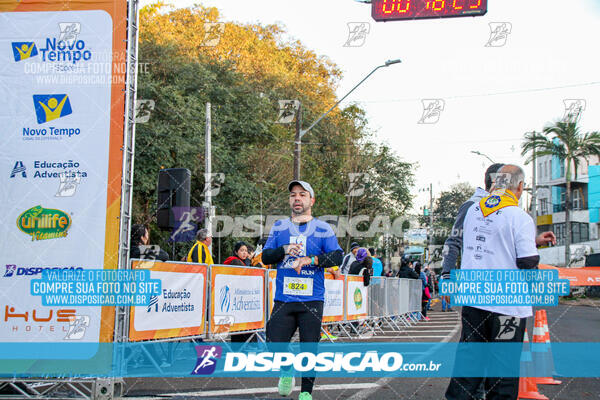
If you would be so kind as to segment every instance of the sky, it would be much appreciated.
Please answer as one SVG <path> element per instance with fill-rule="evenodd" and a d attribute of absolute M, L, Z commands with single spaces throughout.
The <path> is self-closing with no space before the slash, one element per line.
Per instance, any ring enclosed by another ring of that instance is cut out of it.
<path fill-rule="evenodd" d="M 376 140 L 388 143 L 402 159 L 415 165 L 414 212 L 429 202 L 429 194 L 419 190 L 432 184 L 434 197 L 457 182 L 467 182 L 474 186 L 483 186 L 483 173 L 491 161 L 471 151 L 482 152 L 495 162 L 514 163 L 524 166 L 527 181 L 531 180 L 531 164 L 525 166 L 519 151 L 524 132 L 541 129 L 546 125 L 563 117 L 565 110 L 564 100 L 582 99 L 586 102 L 579 123 L 583 131 L 600 130 L 600 55 L 597 42 L 597 28 L 600 24 L 600 0 L 489 0 L 486 16 L 423 20 L 376 22 L 371 18 L 371 5 L 349 0 L 195 0 L 178 0 L 171 3 L 178 7 L 188 7 L 195 3 L 219 8 L 223 22 L 278 24 L 285 27 L 290 38 L 300 40 L 304 46 L 332 60 L 344 73 L 337 90 L 338 98 L 343 96 L 375 67 L 390 59 L 401 59 L 402 63 L 380 69 L 352 93 L 340 106 L 356 103 L 366 110 L 370 128 L 375 131 Z M 368 32 L 362 46 L 345 46 L 349 36 L 349 23 L 367 23 Z M 418 124 L 423 114 L 423 100 L 442 99 L 443 108 L 438 119 L 432 118 Z M 505 41 L 494 41 L 490 47 L 490 24 L 505 23 L 510 29 Z M 308 133 L 303 140 L 311 139 Z"/>

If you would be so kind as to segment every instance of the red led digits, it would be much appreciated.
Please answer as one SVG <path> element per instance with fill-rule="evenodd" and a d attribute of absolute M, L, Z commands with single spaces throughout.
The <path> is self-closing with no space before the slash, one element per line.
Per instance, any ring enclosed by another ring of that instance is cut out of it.
<path fill-rule="evenodd" d="M 486 14 L 487 10 L 487 0 L 386 0 L 372 0 L 372 16 L 375 21 L 389 21 L 409 19 L 442 18 L 468 16 L 481 16 Z"/>
<path fill-rule="evenodd" d="M 394 11 L 396 0 L 389 0 L 389 3 L 392 3 L 389 9 L 387 8 L 388 4 L 388 0 L 383 0 L 382 10 L 383 14 L 390 14 Z"/>
<path fill-rule="evenodd" d="M 395 10 L 399 13 L 405 13 L 409 11 L 410 7 L 410 0 L 404 0 L 406 1 L 398 0 L 383 0 L 382 9 L 383 14 L 392 14 Z"/>
<path fill-rule="evenodd" d="M 481 4 L 481 0 L 476 0 L 476 4 L 474 5 L 470 5 L 469 8 L 471 9 L 475 9 L 479 8 Z"/>
<path fill-rule="evenodd" d="M 405 3 L 404 8 L 402 8 L 402 1 L 400 0 L 397 8 L 399 13 L 404 13 L 408 12 L 410 8 L 410 4 L 411 0 L 406 0 Z"/>

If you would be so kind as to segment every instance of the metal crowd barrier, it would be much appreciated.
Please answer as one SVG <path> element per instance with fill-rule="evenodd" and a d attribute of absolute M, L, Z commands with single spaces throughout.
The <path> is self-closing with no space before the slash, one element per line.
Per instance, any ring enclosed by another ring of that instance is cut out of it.
<path fill-rule="evenodd" d="M 168 313 L 164 317 L 164 323 L 155 329 L 150 330 L 152 337 L 136 331 L 135 326 L 142 325 L 152 317 L 158 318 L 151 306 L 137 307 L 137 313 L 134 317 L 134 307 L 129 307 L 126 320 L 126 333 L 127 341 L 148 342 L 220 341 L 224 343 L 232 336 L 243 334 L 251 334 L 246 342 L 253 340 L 265 341 L 266 325 L 271 309 L 275 287 L 273 280 L 273 271 L 267 269 L 214 264 L 209 266 L 203 264 L 202 269 L 206 283 L 202 292 L 201 310 L 204 314 L 198 327 L 169 326 Z M 372 277 L 370 285 L 366 288 L 362 283 L 362 276 L 346 275 L 343 282 L 343 312 L 324 317 L 323 328 L 324 337 L 331 340 L 334 334 L 351 340 L 366 338 L 391 331 L 398 331 L 417 322 L 421 316 L 421 280 L 383 277 Z M 178 262 L 151 262 L 136 260 L 136 268 L 147 268 L 163 279 L 163 290 L 171 284 L 164 272 L 183 272 L 196 271 L 201 264 Z M 261 309 L 253 309 L 254 320 L 243 320 L 249 313 L 239 312 L 239 305 L 231 305 L 236 293 L 246 294 L 252 290 L 249 298 L 255 307 L 257 301 Z M 144 355 L 160 373 L 161 361 L 142 347 Z M 339 310 L 339 297 L 335 304 Z M 156 302 L 156 313 L 159 308 Z M 172 320 L 174 324 L 180 321 Z"/>

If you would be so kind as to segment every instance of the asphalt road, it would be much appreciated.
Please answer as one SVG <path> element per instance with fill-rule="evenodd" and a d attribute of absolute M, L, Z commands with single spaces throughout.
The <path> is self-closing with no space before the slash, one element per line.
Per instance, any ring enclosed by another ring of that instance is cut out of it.
<path fill-rule="evenodd" d="M 283 399 L 276 392 L 277 378 L 239 378 L 235 379 L 193 378 L 176 379 L 150 378 L 126 379 L 126 395 L 140 398 L 165 397 L 169 398 L 228 399 Z M 314 399 L 334 400 L 341 399 L 355 400 L 368 399 L 442 399 L 450 378 L 320 378 L 317 382 L 313 395 Z M 561 305 L 557 307 L 547 308 L 550 336 L 552 342 L 596 342 L 600 340 L 600 308 L 583 306 Z M 401 332 L 391 332 L 379 340 L 405 342 L 430 342 L 457 341 L 460 333 L 459 313 L 442 313 L 438 311 L 429 314 L 431 320 L 422 322 Z M 600 399 L 600 378 L 562 378 L 563 384 L 554 386 L 548 385 L 539 386 L 540 392 L 552 400 Z M 295 400 L 300 392 L 296 390 L 290 398 Z M 527 329 L 531 333 L 533 329 L 533 318 Z M 439 309 L 438 303 L 433 309 Z M 299 378 L 295 382 L 299 386 Z"/>

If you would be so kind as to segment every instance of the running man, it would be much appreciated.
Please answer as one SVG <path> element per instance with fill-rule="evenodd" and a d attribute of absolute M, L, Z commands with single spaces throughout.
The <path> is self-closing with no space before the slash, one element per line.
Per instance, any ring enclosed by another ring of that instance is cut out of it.
<path fill-rule="evenodd" d="M 214 362 L 212 358 L 216 357 L 216 348 L 214 347 L 209 348 L 211 349 L 206 349 L 203 353 L 202 355 L 203 359 L 197 366 L 193 372 L 193 374 L 197 374 L 199 370 L 209 366 L 214 365 Z"/>
<path fill-rule="evenodd" d="M 536 229 L 532 219 L 518 204 L 524 188 L 525 175 L 520 167 L 508 164 L 501 167 L 490 194 L 471 204 L 464 214 L 460 225 L 462 242 L 461 269 L 484 269 L 488 270 L 509 269 L 538 269 L 539 257 L 536 248 L 536 241 L 555 241 L 553 232 L 546 232 L 536 238 Z M 462 307 L 462 326 L 460 342 L 522 342 L 527 318 L 532 316 L 532 305 L 516 305 L 504 306 L 479 304 L 471 307 L 467 306 Z M 484 383 L 487 399 L 517 399 L 519 382 L 519 377 L 486 377 Z M 453 377 L 445 394 L 446 400 L 469 400 L 479 398 L 476 394 L 484 377 Z M 509 367 L 518 366 L 520 354 L 502 354 L 502 360 L 490 358 L 488 362 L 500 362 Z M 458 352 L 456 360 L 457 365 L 468 365 L 476 355 Z"/>
<path fill-rule="evenodd" d="M 330 225 L 313 217 L 312 208 L 315 202 L 315 196 L 311 185 L 303 181 L 292 181 L 288 186 L 291 217 L 277 221 L 273 226 L 262 254 L 264 264 L 277 264 L 276 288 L 272 313 L 267 325 L 267 342 L 289 343 L 298 327 L 301 342 L 314 343 L 307 351 L 316 351 L 316 343 L 320 340 L 321 323 L 323 311 L 325 286 L 324 281 L 324 269 L 339 265 L 342 261 L 343 252 Z M 302 376 L 300 400 L 311 400 L 315 377 Z M 294 376 L 281 376 L 278 387 L 280 395 L 289 396 L 294 388 Z"/>

